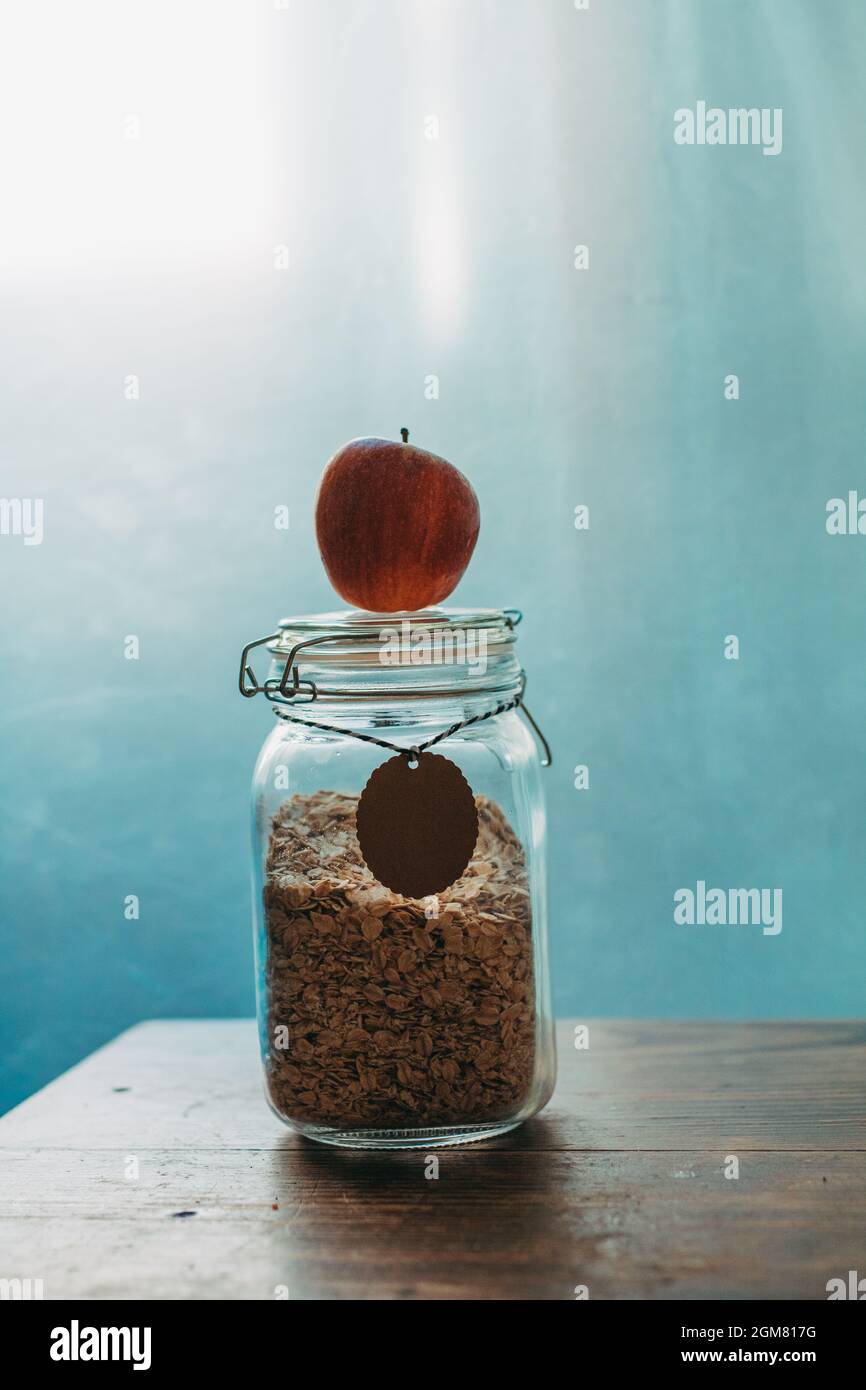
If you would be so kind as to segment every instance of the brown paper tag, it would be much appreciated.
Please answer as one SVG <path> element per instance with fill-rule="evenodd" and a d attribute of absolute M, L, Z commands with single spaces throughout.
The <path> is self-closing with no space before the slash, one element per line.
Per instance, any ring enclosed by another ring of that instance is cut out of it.
<path fill-rule="evenodd" d="M 360 797 L 356 815 L 357 835 L 364 861 L 377 879 L 394 892 L 417 899 L 440 893 L 461 877 L 474 851 L 478 833 L 478 819 L 473 793 L 459 768 L 445 756 L 424 752 L 414 767 L 403 754 L 389 759 L 373 772 Z"/>

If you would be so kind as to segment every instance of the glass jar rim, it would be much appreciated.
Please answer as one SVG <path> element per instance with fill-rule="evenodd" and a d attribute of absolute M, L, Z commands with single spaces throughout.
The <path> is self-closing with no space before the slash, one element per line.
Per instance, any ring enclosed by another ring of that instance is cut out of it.
<path fill-rule="evenodd" d="M 351 610 L 287 617 L 278 622 L 278 631 L 266 643 L 273 663 L 265 694 L 276 702 L 304 703 L 314 698 L 376 697 L 417 698 L 476 692 L 501 693 L 519 687 L 524 675 L 514 649 L 522 614 L 516 609 L 433 608 L 421 611 L 380 614 Z"/>

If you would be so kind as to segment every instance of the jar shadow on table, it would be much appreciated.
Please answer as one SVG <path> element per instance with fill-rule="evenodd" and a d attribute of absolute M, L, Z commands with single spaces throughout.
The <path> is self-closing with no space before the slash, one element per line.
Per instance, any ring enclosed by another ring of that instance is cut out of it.
<path fill-rule="evenodd" d="M 594 1241 L 574 1203 L 567 1213 L 564 1196 L 575 1155 L 553 1146 L 556 1118 L 540 1115 L 511 1133 L 480 1143 L 449 1148 L 388 1152 L 327 1148 L 296 1136 L 287 1136 L 272 1152 L 273 1186 L 287 1221 L 274 1232 L 274 1256 L 294 1298 L 324 1299 L 571 1297 L 575 1280 L 571 1257 L 557 1271 L 555 1251 L 563 1249 L 564 1224 L 573 1226 L 576 1243 L 587 1256 Z"/>

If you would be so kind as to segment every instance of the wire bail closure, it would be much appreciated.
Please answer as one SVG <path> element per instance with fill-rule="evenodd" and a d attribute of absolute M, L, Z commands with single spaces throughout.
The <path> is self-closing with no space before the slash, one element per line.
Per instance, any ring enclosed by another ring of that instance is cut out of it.
<path fill-rule="evenodd" d="M 300 699 L 298 703 L 310 703 L 318 699 L 318 690 L 314 681 L 300 678 L 296 662 L 297 655 L 302 649 L 326 643 L 359 640 L 369 640 L 368 634 L 329 634 L 307 639 L 294 645 L 288 653 L 281 677 L 277 680 L 272 678 L 260 684 L 249 664 L 249 655 L 254 649 L 279 640 L 282 634 L 278 633 L 258 639 L 244 647 L 241 657 L 239 680 L 239 692 L 248 699 L 262 692 L 270 701 L 279 698 L 289 701 L 296 700 L 303 686 L 310 692 L 306 699 Z M 293 682 L 289 687 L 290 676 Z"/>
<path fill-rule="evenodd" d="M 327 643 L 369 639 L 368 633 L 334 633 L 306 639 L 294 645 L 289 651 L 280 677 L 259 682 L 250 664 L 250 654 L 256 649 L 280 640 L 282 633 L 268 635 L 245 645 L 241 654 L 238 684 L 240 694 L 247 699 L 262 693 L 271 703 L 280 700 L 297 704 L 314 703 L 320 696 L 315 682 L 300 676 L 296 658 L 302 650 Z M 549 743 L 523 701 L 527 675 L 521 670 L 520 692 L 515 699 L 455 725 L 420 748 L 405 749 L 362 734 L 354 735 L 364 741 L 371 742 L 409 756 L 410 761 L 425 748 L 464 727 L 502 712 L 507 708 L 521 708 L 543 750 L 542 766 L 547 767 L 553 762 Z M 327 731 L 344 732 L 349 731 L 295 717 L 277 708 L 278 717 Z M 517 609 L 507 609 L 502 611 L 506 622 L 512 629 L 522 621 L 523 613 Z"/>

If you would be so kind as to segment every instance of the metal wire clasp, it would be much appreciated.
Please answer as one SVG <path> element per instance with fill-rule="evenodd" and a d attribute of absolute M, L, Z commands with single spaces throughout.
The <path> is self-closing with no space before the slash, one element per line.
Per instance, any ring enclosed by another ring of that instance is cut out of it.
<path fill-rule="evenodd" d="M 519 708 L 529 723 L 542 749 L 541 765 L 546 768 L 552 765 L 553 758 L 550 746 L 544 734 L 526 705 L 524 699 L 527 680 L 526 671 L 521 672 L 521 686 L 519 700 Z"/>
<path fill-rule="evenodd" d="M 279 640 L 282 634 L 278 633 L 257 640 L 244 647 L 241 658 L 239 678 L 239 690 L 243 696 L 249 698 L 263 692 L 267 699 L 274 700 L 278 696 L 282 699 L 299 703 L 310 703 L 318 699 L 318 690 L 314 681 L 300 678 L 296 662 L 297 654 L 306 648 L 326 643 L 368 640 L 368 633 L 334 633 L 306 639 L 295 644 L 288 653 L 281 676 L 259 683 L 249 663 L 249 654 L 256 648 Z M 305 697 L 299 698 L 303 689 L 309 692 Z"/>
<path fill-rule="evenodd" d="M 318 697 L 318 688 L 312 680 L 300 678 L 297 663 L 297 656 L 302 650 L 325 643 L 369 640 L 368 633 L 333 633 L 305 639 L 297 643 L 289 650 L 280 678 L 270 678 L 260 684 L 249 662 L 250 653 L 257 648 L 281 640 L 282 632 L 266 636 L 247 644 L 242 651 L 238 683 L 241 695 L 248 699 L 262 692 L 270 700 L 280 700 L 304 704 L 314 702 Z M 526 674 L 522 671 L 520 693 L 516 702 L 531 726 L 542 748 L 542 766 L 551 766 L 552 754 L 547 740 L 524 702 Z M 523 618 L 519 609 L 505 610 L 506 621 L 513 630 Z"/>
<path fill-rule="evenodd" d="M 301 643 L 289 652 L 280 680 L 272 678 L 260 684 L 249 662 L 250 653 L 257 648 L 279 640 L 282 634 L 276 633 L 256 640 L 246 645 L 242 651 L 239 675 L 239 689 L 242 696 L 248 699 L 262 692 L 269 699 L 274 699 L 277 693 L 285 700 L 296 700 L 301 694 L 302 687 L 310 693 L 304 698 L 299 699 L 299 703 L 308 703 L 317 699 L 317 690 L 314 682 L 301 679 L 293 661 Z M 288 687 L 290 676 L 293 684 Z"/>

